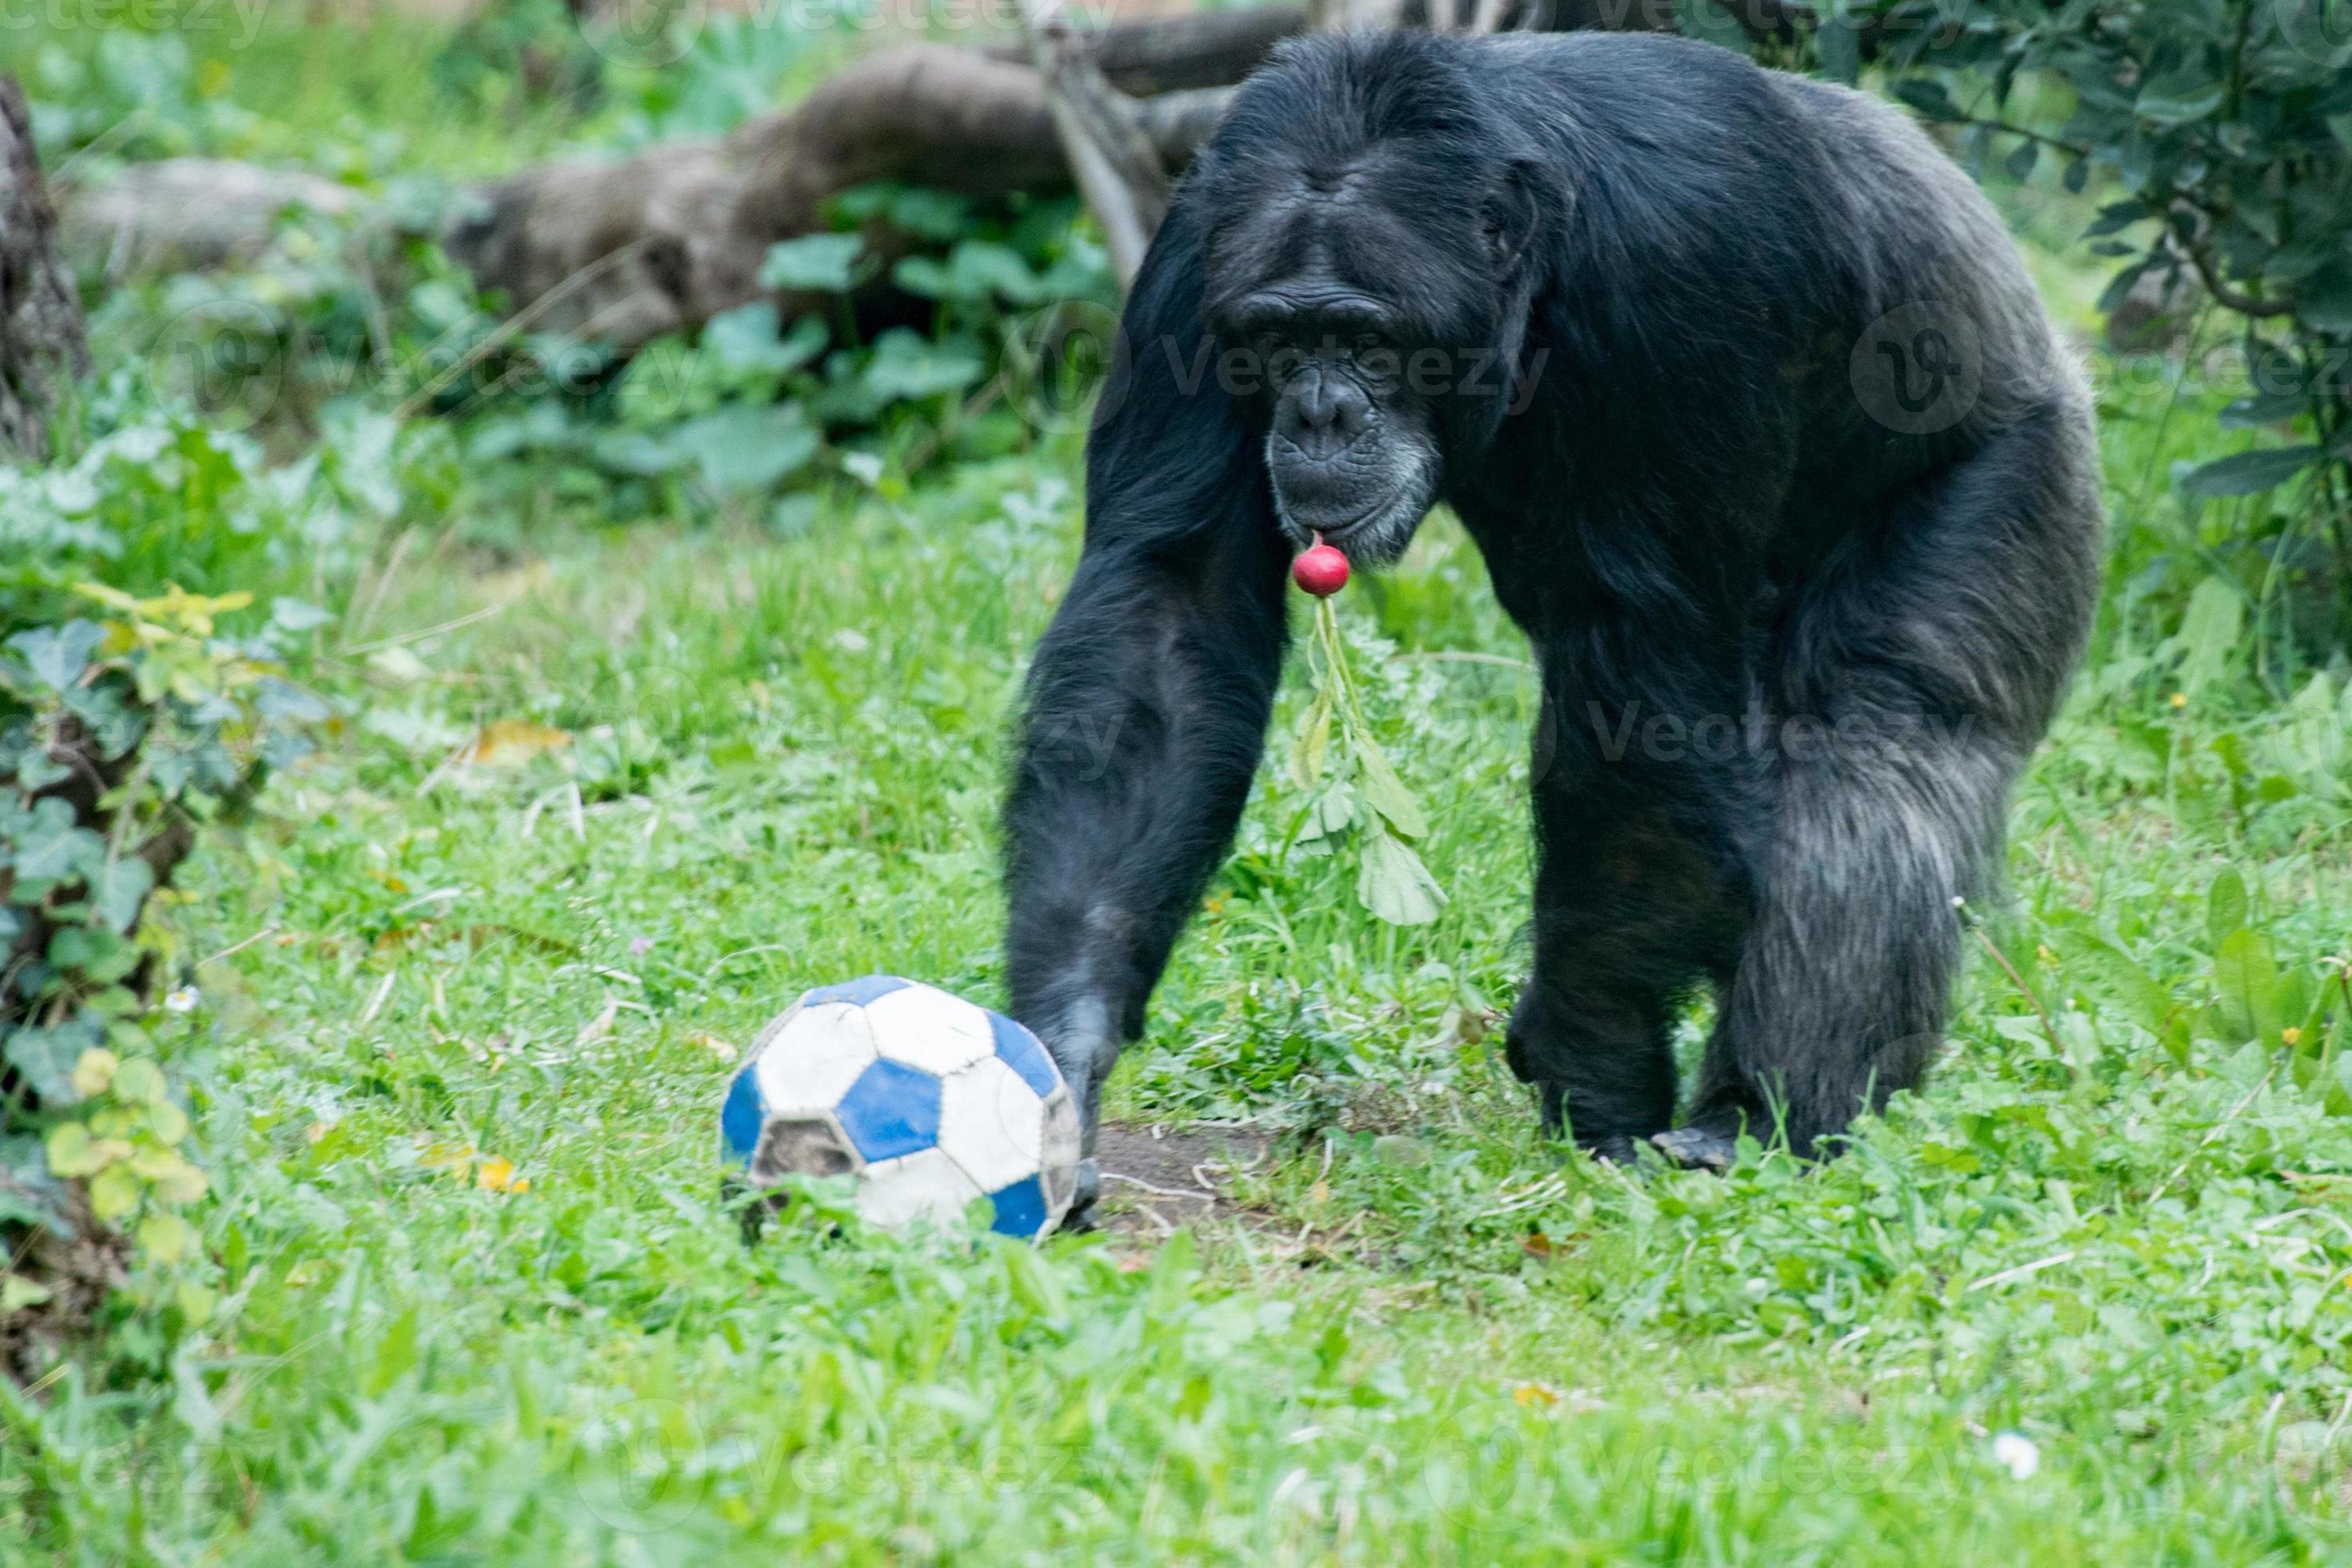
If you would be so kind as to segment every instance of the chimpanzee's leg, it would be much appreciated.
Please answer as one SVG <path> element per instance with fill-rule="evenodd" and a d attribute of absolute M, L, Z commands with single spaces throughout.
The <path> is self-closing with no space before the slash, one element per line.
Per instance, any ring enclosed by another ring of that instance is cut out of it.
<path fill-rule="evenodd" d="M 2087 629 L 2095 593 L 2099 507 L 2085 413 L 2068 396 L 2022 416 L 1964 462 L 1936 476 L 1797 588 L 1771 651 L 1773 814 L 1759 852 L 1755 912 L 1710 1051 L 1689 1128 L 1659 1142 L 1693 1163 L 1720 1163 L 1743 1123 L 1769 1139 L 1779 1117 L 1799 1152 L 1921 1079 L 1940 1040 L 1961 941 L 1953 899 L 1975 894 L 1995 870 L 2011 786 L 2049 722 Z"/>
<path fill-rule="evenodd" d="M 1205 366 L 1207 339 L 1199 322 L 1200 245 L 1195 224 L 1181 205 L 1158 234 L 1124 319 L 1126 375 L 1111 384 L 1088 447 L 1088 512 L 1083 559 L 1030 672 L 1019 754 L 1005 812 L 1009 912 L 1007 965 L 1013 1011 L 1045 1041 L 1081 1107 L 1087 1164 L 1080 1171 L 1079 1205 L 1091 1201 L 1098 1178 L 1091 1161 L 1101 1085 L 1124 1041 L 1140 1035 L 1145 1003 L 1237 823 L 1261 752 L 1286 643 L 1285 575 L 1289 550 L 1276 521 L 1257 443 Z"/>
<path fill-rule="evenodd" d="M 1579 1142 L 1610 1158 L 1629 1159 L 1634 1143 L 1672 1126 L 1677 1087 L 1671 1041 L 1673 1014 L 1695 985 L 1730 970 L 1746 898 L 1737 859 L 1739 757 L 1702 760 L 1688 754 L 1690 720 L 1673 710 L 1691 705 L 1718 711 L 1728 740 L 1730 687 L 1696 704 L 1688 694 L 1708 689 L 1702 679 L 1660 680 L 1654 693 L 1679 688 L 1685 695 L 1597 703 L 1579 677 L 1554 669 L 1538 738 L 1531 784 L 1539 858 L 1535 889 L 1534 964 L 1508 1026 L 1507 1057 L 1517 1076 L 1538 1085 L 1546 1131 L 1570 1131 Z M 1663 714 L 1670 722 L 1663 732 L 1650 724 Z"/>

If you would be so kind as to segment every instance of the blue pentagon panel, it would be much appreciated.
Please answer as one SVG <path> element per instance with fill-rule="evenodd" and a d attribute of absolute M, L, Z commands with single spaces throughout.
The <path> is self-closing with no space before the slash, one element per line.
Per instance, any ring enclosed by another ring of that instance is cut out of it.
<path fill-rule="evenodd" d="M 887 1059 L 878 1060 L 866 1069 L 837 1103 L 835 1111 L 843 1129 L 868 1163 L 897 1158 L 935 1146 L 938 1137 L 942 1093 L 940 1081 L 930 1074 Z"/>
<path fill-rule="evenodd" d="M 1047 1213 L 1044 1195 L 1037 1176 L 1032 1175 L 989 1194 L 995 1211 L 992 1227 L 997 1233 L 1034 1239 L 1045 1223 Z"/>
<path fill-rule="evenodd" d="M 1057 1068 L 1034 1035 L 1018 1022 L 991 1009 L 989 1015 L 997 1053 L 1040 1098 L 1049 1095 L 1061 1082 Z"/>
<path fill-rule="evenodd" d="M 734 1076 L 722 1110 L 721 1130 L 727 1153 L 740 1163 L 748 1163 L 756 1150 L 762 1128 L 762 1107 L 756 1082 L 756 1066 L 747 1065 Z"/>
<path fill-rule="evenodd" d="M 835 1002 L 863 1005 L 907 986 L 911 983 L 894 976 L 878 974 L 862 977 L 849 982 L 811 990 L 802 995 L 801 1005 L 807 1006 Z"/>

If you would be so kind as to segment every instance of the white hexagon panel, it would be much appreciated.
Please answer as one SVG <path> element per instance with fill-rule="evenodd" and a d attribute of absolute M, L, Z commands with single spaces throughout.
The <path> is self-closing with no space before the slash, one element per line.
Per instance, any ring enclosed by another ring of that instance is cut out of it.
<path fill-rule="evenodd" d="M 987 1010 L 933 987 L 908 983 L 866 1004 L 864 1010 L 877 1050 L 883 1057 L 945 1077 L 990 1055 L 995 1047 Z"/>
<path fill-rule="evenodd" d="M 882 1226 L 959 1221 L 974 1197 L 990 1198 L 994 1230 L 1034 1240 L 1057 1225 L 1072 1202 L 1078 1156 L 1077 1118 L 1068 1091 L 1043 1045 L 1016 1021 L 931 987 L 879 974 L 811 991 L 761 1033 L 732 1082 L 721 1115 L 722 1148 L 755 1186 L 773 1185 L 792 1175 L 853 1175 L 861 1213 Z"/>

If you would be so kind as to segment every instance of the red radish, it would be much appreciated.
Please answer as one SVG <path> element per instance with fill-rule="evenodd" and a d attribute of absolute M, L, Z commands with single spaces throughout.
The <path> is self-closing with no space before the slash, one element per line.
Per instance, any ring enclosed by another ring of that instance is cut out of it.
<path fill-rule="evenodd" d="M 1327 597 L 1339 591 L 1348 582 L 1350 572 L 1349 563 L 1344 553 L 1337 548 L 1323 542 L 1321 535 L 1317 532 L 1313 545 L 1294 559 L 1291 573 L 1295 584 L 1299 589 L 1315 597 Z"/>

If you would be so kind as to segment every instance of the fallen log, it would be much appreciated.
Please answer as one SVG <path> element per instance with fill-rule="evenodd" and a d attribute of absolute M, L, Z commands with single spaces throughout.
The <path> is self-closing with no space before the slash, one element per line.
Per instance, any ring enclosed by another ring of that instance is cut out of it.
<path fill-rule="evenodd" d="M 894 47 L 855 59 L 790 110 L 754 121 L 719 142 L 664 145 L 626 160 L 574 160 L 530 170 L 483 190 L 446 236 L 450 252 L 514 310 L 534 309 L 537 327 L 597 340 L 626 354 L 650 339 L 766 295 L 756 276 L 771 245 L 825 227 L 825 202 L 855 185 L 883 180 L 983 197 L 1069 190 L 1072 182 L 1050 95 L 1023 46 L 972 49 L 922 44 Z M 1225 92 L 1282 38 L 1307 25 L 1304 9 L 1273 6 L 1125 25 L 1075 37 L 1073 54 L 1129 99 L 1131 124 L 1170 174 L 1181 170 L 1221 114 Z M 868 251 L 887 261 L 906 248 L 906 239 L 876 224 L 866 231 Z M 787 291 L 776 297 L 787 316 L 824 306 L 823 296 Z"/>

